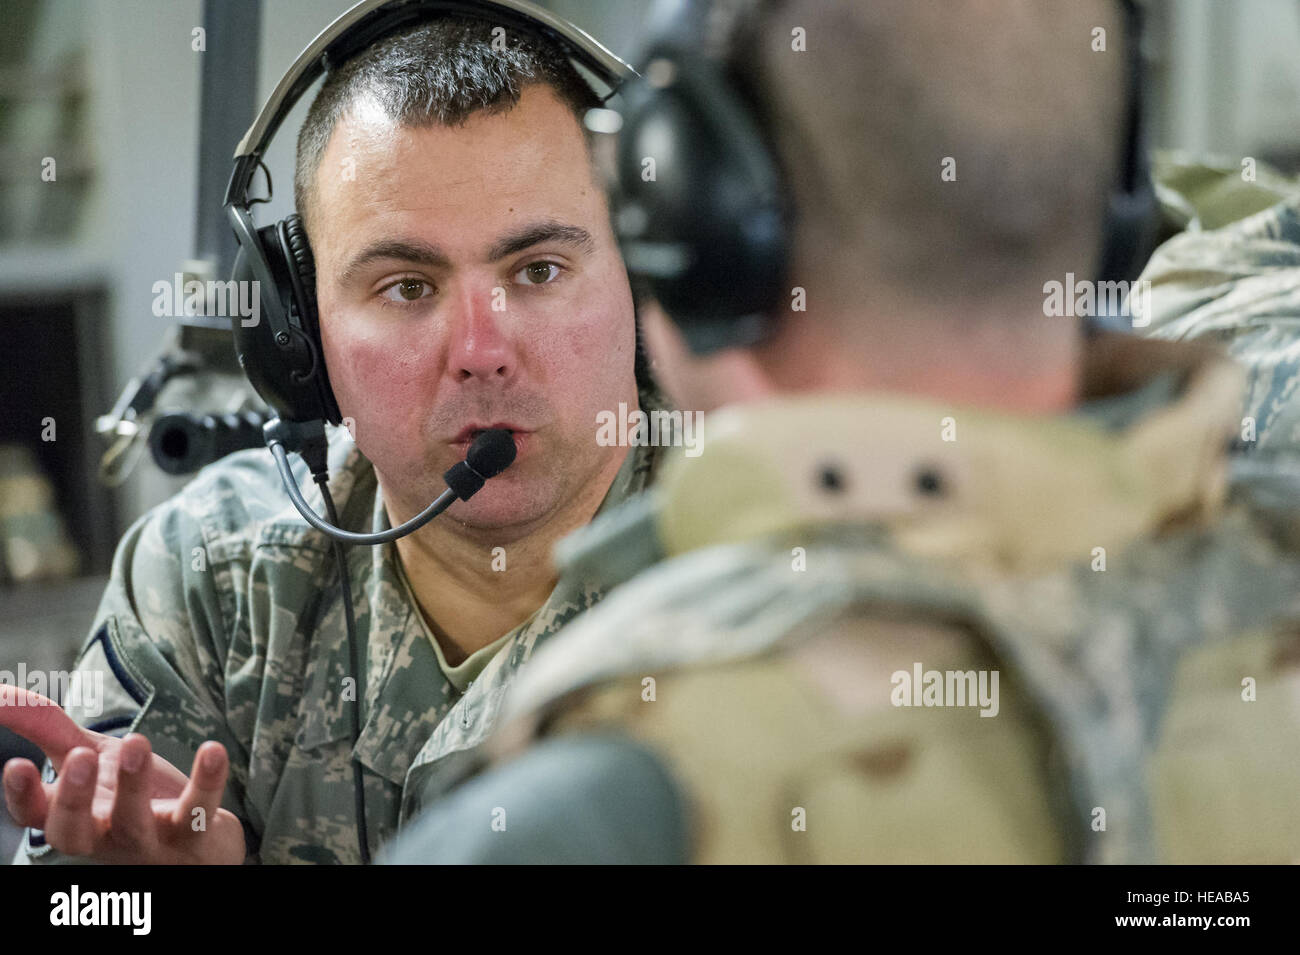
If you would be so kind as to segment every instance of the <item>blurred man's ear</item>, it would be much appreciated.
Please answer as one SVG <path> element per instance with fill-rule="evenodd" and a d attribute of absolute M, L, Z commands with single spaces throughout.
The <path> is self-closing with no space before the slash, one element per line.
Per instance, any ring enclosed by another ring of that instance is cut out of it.
<path fill-rule="evenodd" d="M 692 354 L 681 333 L 655 301 L 649 301 L 641 309 L 642 330 L 654 377 L 667 394 L 672 405 L 680 409 L 709 411 L 726 404 L 752 401 L 770 396 L 776 391 L 750 349 L 726 349 L 703 357 Z"/>

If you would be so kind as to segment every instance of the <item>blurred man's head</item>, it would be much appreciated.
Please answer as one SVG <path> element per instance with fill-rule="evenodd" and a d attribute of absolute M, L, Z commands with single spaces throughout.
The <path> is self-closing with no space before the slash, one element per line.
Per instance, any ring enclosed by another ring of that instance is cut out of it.
<path fill-rule="evenodd" d="M 748 398 L 764 389 L 867 388 L 926 391 L 950 385 L 973 401 L 986 399 L 960 357 L 1002 354 L 1023 359 L 1028 405 L 1067 405 L 1074 383 L 1060 373 L 1077 352 L 1078 328 L 1073 318 L 1044 318 L 1042 286 L 1071 272 L 1090 279 L 1096 266 L 1107 196 L 1116 173 L 1125 78 L 1123 25 L 1117 0 L 1045 4 L 1028 0 L 969 2 L 774 0 L 739 33 L 728 60 L 754 105 L 785 172 L 796 215 L 789 285 L 806 288 L 807 312 L 778 309 L 774 338 L 750 352 L 694 361 L 684 354 L 679 337 L 650 311 L 646 331 L 667 388 L 691 408 L 720 403 L 719 387 Z M 806 31 L 806 51 L 792 49 L 793 28 Z M 1106 52 L 1094 52 L 1094 28 L 1105 29 Z M 930 361 L 930 380 L 917 380 L 916 368 Z"/>
<path fill-rule="evenodd" d="M 330 377 L 342 415 L 354 420 L 357 445 L 376 467 L 388 502 L 408 517 L 442 491 L 440 474 L 464 454 L 474 428 L 505 426 L 525 432 L 516 463 L 476 496 L 452 507 L 451 516 L 503 539 L 526 532 L 577 498 L 603 496 L 627 449 L 599 447 L 593 437 L 598 411 L 636 402 L 634 308 L 602 191 L 595 178 L 580 118 L 596 99 L 557 46 L 509 32 L 503 49 L 488 21 L 447 17 L 396 33 L 367 49 L 328 77 L 299 135 L 295 195 L 315 254 L 322 339 Z"/>

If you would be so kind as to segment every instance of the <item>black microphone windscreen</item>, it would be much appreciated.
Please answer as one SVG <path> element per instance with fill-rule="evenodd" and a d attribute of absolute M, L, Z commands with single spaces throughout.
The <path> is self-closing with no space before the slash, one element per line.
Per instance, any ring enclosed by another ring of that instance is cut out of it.
<path fill-rule="evenodd" d="M 470 445 L 465 459 L 470 468 L 482 478 L 487 479 L 498 475 L 513 463 L 517 452 L 516 446 L 510 431 L 502 429 L 484 430 Z"/>

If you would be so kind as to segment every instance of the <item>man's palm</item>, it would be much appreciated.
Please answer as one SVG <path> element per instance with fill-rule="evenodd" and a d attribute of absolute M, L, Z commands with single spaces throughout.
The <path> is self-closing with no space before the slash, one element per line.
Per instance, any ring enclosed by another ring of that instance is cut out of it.
<path fill-rule="evenodd" d="M 48 842 L 60 851 L 112 863 L 239 863 L 244 857 L 243 829 L 237 817 L 219 806 L 228 769 L 225 749 L 218 743 L 205 743 L 196 755 L 191 778 L 150 750 L 147 739 L 137 733 L 121 739 L 86 730 L 47 698 L 12 686 L 0 686 L 0 724 L 38 745 L 61 775 L 55 783 L 40 783 L 35 767 L 27 760 L 10 760 L 4 772 L 5 791 L 11 814 L 20 824 L 45 829 Z M 136 772 L 127 772 L 122 764 L 133 757 L 139 766 Z M 79 783 L 78 772 L 88 777 Z"/>

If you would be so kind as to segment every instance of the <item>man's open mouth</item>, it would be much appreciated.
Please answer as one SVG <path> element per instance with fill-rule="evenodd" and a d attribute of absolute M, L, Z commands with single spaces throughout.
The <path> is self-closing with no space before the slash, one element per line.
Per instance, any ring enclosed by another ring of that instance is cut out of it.
<path fill-rule="evenodd" d="M 503 430 L 508 431 L 516 438 L 523 434 L 530 433 L 529 429 L 525 429 L 510 423 L 477 424 L 477 423 L 466 427 L 460 431 L 452 442 L 456 444 L 462 444 L 471 442 L 487 430 Z"/>

